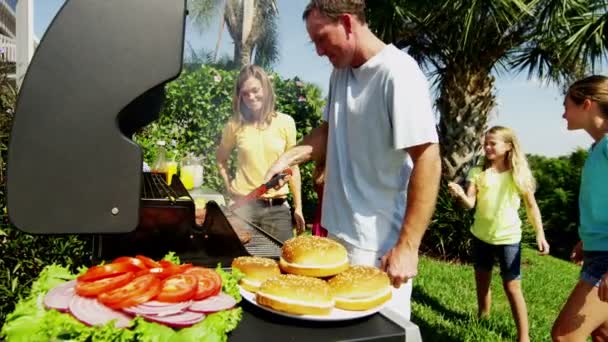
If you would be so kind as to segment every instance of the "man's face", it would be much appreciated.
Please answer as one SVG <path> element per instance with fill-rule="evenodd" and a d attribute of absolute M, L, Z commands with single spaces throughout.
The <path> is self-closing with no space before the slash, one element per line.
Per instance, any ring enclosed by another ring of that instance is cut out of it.
<path fill-rule="evenodd" d="M 354 46 L 354 38 L 349 33 L 344 24 L 343 19 L 340 19 L 335 22 L 321 14 L 318 10 L 313 9 L 306 20 L 306 28 L 319 56 L 327 56 L 334 67 L 339 68 L 350 66 L 353 58 Z"/>

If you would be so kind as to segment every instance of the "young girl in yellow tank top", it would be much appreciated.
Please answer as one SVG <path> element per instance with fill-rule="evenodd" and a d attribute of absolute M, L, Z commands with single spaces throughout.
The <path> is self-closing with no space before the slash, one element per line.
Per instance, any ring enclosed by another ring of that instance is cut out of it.
<path fill-rule="evenodd" d="M 530 169 L 516 137 L 510 128 L 495 126 L 486 132 L 484 142 L 485 157 L 483 165 L 472 169 L 469 173 L 467 191 L 455 183 L 448 184 L 451 194 L 464 203 L 468 209 L 476 208 L 474 223 L 471 229 L 473 236 L 473 252 L 479 317 L 484 318 L 490 315 L 491 297 L 490 287 L 493 264 L 498 259 L 506 295 L 509 300 L 518 332 L 518 341 L 529 341 L 527 310 L 521 287 L 521 221 L 518 214 L 520 198 L 524 199 L 529 220 L 535 229 L 538 248 L 542 255 L 549 253 L 549 246 L 545 238 L 540 212 L 534 196 L 535 185 Z"/>

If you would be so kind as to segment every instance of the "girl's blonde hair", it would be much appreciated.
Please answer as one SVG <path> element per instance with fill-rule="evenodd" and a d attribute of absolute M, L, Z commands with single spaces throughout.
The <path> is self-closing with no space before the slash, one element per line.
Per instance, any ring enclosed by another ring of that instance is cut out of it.
<path fill-rule="evenodd" d="M 493 134 L 500 138 L 504 142 L 511 145 L 511 149 L 505 156 L 507 165 L 512 172 L 514 182 L 520 193 L 524 194 L 525 193 L 534 192 L 536 187 L 534 178 L 531 171 L 525 155 L 522 150 L 519 142 L 513 130 L 509 128 L 501 126 L 493 126 L 486 132 L 486 136 L 489 134 Z M 491 166 L 491 162 L 484 158 L 484 163 L 483 168 L 484 170 Z"/>
<path fill-rule="evenodd" d="M 567 95 L 575 104 L 580 105 L 587 99 L 594 101 L 597 103 L 604 117 L 608 118 L 608 77 L 599 75 L 593 75 L 574 82 L 568 89 Z"/>
<path fill-rule="evenodd" d="M 265 71 L 260 67 L 256 65 L 247 65 L 242 68 L 239 74 L 234 93 L 233 100 L 233 119 L 239 127 L 247 123 L 263 123 L 267 125 L 271 124 L 272 118 L 276 116 L 275 107 L 275 96 L 273 88 L 269 78 Z M 241 89 L 244 83 L 251 78 L 256 78 L 261 84 L 264 95 L 260 116 L 256 117 L 247 107 L 243 102 L 241 95 Z"/>

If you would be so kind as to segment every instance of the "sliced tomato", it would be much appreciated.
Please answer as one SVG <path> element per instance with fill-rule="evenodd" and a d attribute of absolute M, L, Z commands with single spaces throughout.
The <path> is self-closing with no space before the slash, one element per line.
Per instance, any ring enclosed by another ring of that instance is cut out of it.
<path fill-rule="evenodd" d="M 136 274 L 138 276 L 148 274 L 153 274 L 160 278 L 160 279 L 164 279 L 173 275 L 180 274 L 192 267 L 192 264 L 174 265 L 176 264 L 166 264 L 165 263 L 166 267 L 158 267 L 142 270 Z"/>
<path fill-rule="evenodd" d="M 211 269 L 202 267 L 192 267 L 183 273 L 193 275 L 197 278 L 198 282 L 198 288 L 196 293 L 193 299 L 200 300 L 212 296 L 216 295 L 220 292 L 222 285 L 221 277 L 218 273 Z"/>
<path fill-rule="evenodd" d="M 168 278 L 163 281 L 161 291 L 155 299 L 158 301 L 171 303 L 184 301 L 192 299 L 197 292 L 198 284 L 197 276 L 185 274 L 177 274 Z"/>
<path fill-rule="evenodd" d="M 97 298 L 100 302 L 107 306 L 115 309 L 119 309 L 140 304 L 148 301 L 160 293 L 161 285 L 161 281 L 155 276 L 151 274 L 137 277 L 125 285 L 108 292 L 100 294 Z"/>
<path fill-rule="evenodd" d="M 88 269 L 86 273 L 76 278 L 80 281 L 92 281 L 113 276 L 130 272 L 136 272 L 140 270 L 139 268 L 129 263 L 112 263 L 103 265 L 95 266 Z"/>
<path fill-rule="evenodd" d="M 161 267 L 161 264 L 158 262 L 148 257 L 141 255 L 136 255 L 136 258 L 140 260 L 149 268 Z"/>
<path fill-rule="evenodd" d="M 124 262 L 129 263 L 139 268 L 140 269 L 144 269 L 148 268 L 144 263 L 142 260 L 132 257 L 123 256 L 113 260 L 113 263 L 120 263 Z"/>
<path fill-rule="evenodd" d="M 169 267 L 176 266 L 178 265 L 170 261 L 166 260 L 162 259 L 164 260 L 160 260 L 159 263 L 161 267 Z"/>
<path fill-rule="evenodd" d="M 104 293 L 125 285 L 131 281 L 134 277 L 134 272 L 128 272 L 123 274 L 115 276 L 100 279 L 93 281 L 88 282 L 84 281 L 78 281 L 75 288 L 75 291 L 78 295 L 86 297 L 95 297 L 102 293 Z"/>

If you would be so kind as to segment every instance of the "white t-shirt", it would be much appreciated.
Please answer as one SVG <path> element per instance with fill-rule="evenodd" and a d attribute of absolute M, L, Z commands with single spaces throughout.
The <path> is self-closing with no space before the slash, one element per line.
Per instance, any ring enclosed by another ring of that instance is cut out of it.
<path fill-rule="evenodd" d="M 328 100 L 323 119 L 328 122 L 329 130 L 326 160 L 326 181 L 323 200 L 322 225 L 335 235 L 362 249 L 373 251 L 386 252 L 396 244 L 404 217 L 408 183 L 413 164 L 404 148 L 438 141 L 435 118 L 432 109 L 427 80 L 417 64 L 409 55 L 392 45 L 388 45 L 359 68 L 334 69 L 331 76 Z"/>

